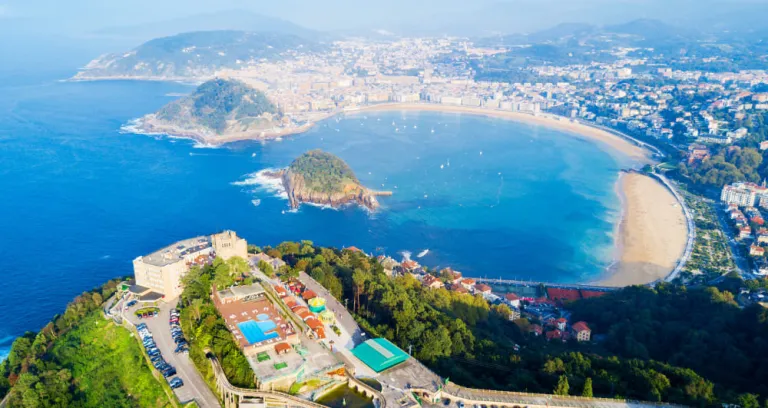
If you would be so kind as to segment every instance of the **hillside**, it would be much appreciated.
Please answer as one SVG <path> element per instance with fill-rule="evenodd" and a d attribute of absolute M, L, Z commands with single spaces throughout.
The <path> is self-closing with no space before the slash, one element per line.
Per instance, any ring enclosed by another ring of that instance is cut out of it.
<path fill-rule="evenodd" d="M 191 94 L 168 104 L 154 114 L 148 115 L 140 120 L 139 129 L 146 132 L 161 133 L 182 137 L 190 137 L 210 144 L 227 137 L 234 137 L 238 135 L 259 134 L 278 125 L 281 118 L 280 112 L 264 93 L 237 80 L 215 79 L 202 84 Z"/>
<path fill-rule="evenodd" d="M 376 196 L 391 195 L 391 192 L 376 192 L 362 186 L 352 170 L 343 160 L 329 153 L 318 150 L 313 150 L 303 154 L 294 160 L 288 168 L 274 175 L 281 178 L 292 208 L 296 208 L 302 203 L 308 203 L 338 207 L 352 202 L 374 211 L 379 205 Z"/>
<path fill-rule="evenodd" d="M 103 55 L 87 64 L 73 79 L 80 80 L 115 79 L 124 78 L 165 80 L 186 79 L 203 79 L 212 77 L 216 71 L 227 68 L 236 69 L 261 59 L 284 59 L 300 53 L 309 53 L 319 51 L 324 48 L 315 42 L 290 34 L 223 30 L 190 32 L 151 40 L 125 53 L 115 53 Z"/>
<path fill-rule="evenodd" d="M 8 358 L 0 365 L 0 395 L 8 394 L 8 407 L 174 407 L 173 397 L 167 386 L 153 376 L 139 344 L 130 331 L 102 317 L 101 307 L 104 301 L 115 292 L 118 281 L 110 281 L 98 290 L 78 296 L 67 308 L 65 312 L 57 317 L 38 333 L 27 333 L 15 341 Z"/>

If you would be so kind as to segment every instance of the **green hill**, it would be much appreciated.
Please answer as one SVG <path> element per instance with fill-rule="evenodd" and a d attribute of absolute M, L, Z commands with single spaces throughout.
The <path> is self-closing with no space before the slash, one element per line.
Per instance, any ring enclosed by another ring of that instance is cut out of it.
<path fill-rule="evenodd" d="M 218 133 L 224 132 L 228 126 L 228 121 L 235 121 L 239 125 L 247 126 L 261 122 L 267 123 L 279 116 L 278 109 L 267 97 L 264 93 L 236 80 L 215 79 L 204 83 L 192 94 L 170 103 L 161 109 L 156 115 L 156 119 L 167 124 L 189 129 L 202 128 Z"/>
<path fill-rule="evenodd" d="M 176 405 L 173 395 L 165 382 L 154 377 L 144 356 L 140 345 L 130 331 L 103 317 L 101 309 L 104 301 L 115 292 L 118 281 L 110 281 L 99 289 L 79 296 L 69 305 L 64 313 L 58 316 L 38 333 L 26 333 L 14 342 L 8 358 L 0 364 L 0 397 L 8 392 L 8 407 L 171 407 Z"/>
<path fill-rule="evenodd" d="M 329 153 L 319 150 L 312 150 L 301 155 L 292 162 L 288 169 L 289 173 L 303 177 L 305 189 L 316 192 L 326 194 L 339 193 L 343 192 L 351 187 L 359 187 L 359 181 L 349 166 L 341 159 Z"/>

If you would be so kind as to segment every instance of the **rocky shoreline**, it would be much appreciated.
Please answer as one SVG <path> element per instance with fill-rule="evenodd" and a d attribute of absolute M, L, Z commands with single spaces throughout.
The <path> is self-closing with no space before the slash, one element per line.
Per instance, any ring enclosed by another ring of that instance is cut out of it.
<path fill-rule="evenodd" d="M 356 204 L 373 211 L 377 210 L 380 206 L 377 197 L 382 196 L 392 196 L 392 191 L 375 191 L 358 184 L 349 186 L 343 192 L 333 193 L 325 193 L 309 189 L 305 184 L 303 176 L 294 173 L 287 169 L 283 169 L 275 172 L 265 172 L 263 176 L 281 180 L 283 186 L 288 197 L 290 207 L 294 209 L 298 208 L 302 203 L 306 203 L 320 205 L 326 205 L 334 208 L 338 208 L 350 204 Z"/>

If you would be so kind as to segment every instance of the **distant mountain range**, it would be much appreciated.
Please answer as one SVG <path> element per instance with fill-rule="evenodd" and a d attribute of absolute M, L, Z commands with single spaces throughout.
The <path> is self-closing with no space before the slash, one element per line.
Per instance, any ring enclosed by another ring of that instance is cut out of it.
<path fill-rule="evenodd" d="M 293 54 L 318 52 L 324 50 L 325 46 L 317 42 L 290 34 L 236 31 L 200 31 L 179 34 L 151 40 L 128 52 L 107 54 L 90 62 L 74 79 L 83 80 L 128 78 L 139 79 L 177 80 L 182 79 L 206 79 L 213 76 L 216 71 L 227 68 L 239 68 L 251 61 L 257 61 L 261 59 L 280 59 L 289 57 Z"/>
<path fill-rule="evenodd" d="M 321 40 L 329 38 L 328 34 L 305 28 L 289 21 L 243 10 L 230 10 L 196 15 L 175 19 L 129 26 L 111 27 L 98 30 L 91 33 L 97 36 L 144 41 L 160 37 L 172 36 L 181 33 L 201 31 L 220 31 L 224 30 L 233 31 L 262 32 L 290 35 Z"/>
<path fill-rule="evenodd" d="M 658 43 L 677 41 L 686 39 L 699 41 L 707 39 L 710 35 L 698 30 L 674 26 L 658 20 L 648 19 L 639 19 L 620 24 L 601 26 L 583 23 L 562 23 L 550 28 L 530 34 L 521 34 L 503 35 L 481 38 L 476 41 L 482 45 L 517 45 L 546 43 L 563 44 L 572 41 L 576 41 L 582 44 L 592 42 L 610 41 L 615 44 L 651 46 Z"/>

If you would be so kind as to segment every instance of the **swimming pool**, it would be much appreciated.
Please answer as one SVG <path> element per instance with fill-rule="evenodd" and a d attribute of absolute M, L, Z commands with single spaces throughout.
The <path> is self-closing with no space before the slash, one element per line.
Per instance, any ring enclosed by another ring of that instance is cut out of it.
<path fill-rule="evenodd" d="M 279 337 L 279 334 L 275 331 L 276 325 L 272 320 L 266 320 L 257 322 L 252 320 L 236 324 L 243 335 L 244 335 L 249 344 L 252 344 Z"/>

